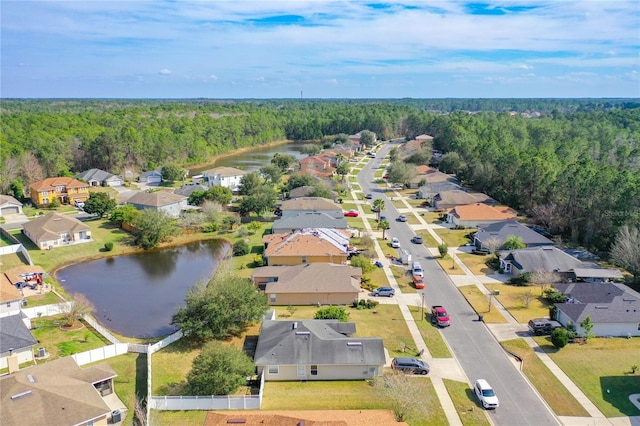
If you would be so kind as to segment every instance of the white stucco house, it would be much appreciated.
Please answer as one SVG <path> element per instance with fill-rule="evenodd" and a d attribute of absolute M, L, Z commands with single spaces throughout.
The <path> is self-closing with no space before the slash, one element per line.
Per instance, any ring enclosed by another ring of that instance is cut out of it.
<path fill-rule="evenodd" d="M 229 188 L 233 191 L 238 191 L 242 177 L 249 172 L 243 170 L 231 167 L 216 167 L 202 173 L 203 183 L 208 186 L 220 186 Z"/>
<path fill-rule="evenodd" d="M 23 204 L 15 198 L 11 196 L 7 195 L 0 195 L 0 218 L 9 214 L 23 214 L 22 208 Z"/>

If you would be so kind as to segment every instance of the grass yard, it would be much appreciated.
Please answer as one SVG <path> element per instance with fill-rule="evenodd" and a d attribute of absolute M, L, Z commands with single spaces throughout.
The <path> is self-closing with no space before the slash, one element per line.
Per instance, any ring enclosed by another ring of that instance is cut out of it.
<path fill-rule="evenodd" d="M 371 205 L 369 204 L 362 204 L 361 206 L 364 213 L 367 214 L 373 214 L 375 213 L 372 209 Z"/>
<path fill-rule="evenodd" d="M 0 255 L 0 271 L 6 271 L 14 267 L 28 265 L 22 254 L 16 253 Z"/>
<path fill-rule="evenodd" d="M 414 208 L 420 208 L 422 205 L 424 201 L 425 200 L 420 199 L 410 198 L 406 198 L 406 202 L 409 204 Z"/>
<path fill-rule="evenodd" d="M 352 175 L 351 175 L 349 176 L 348 177 L 348 181 L 352 183 L 357 183 L 357 177 Z"/>
<path fill-rule="evenodd" d="M 465 273 L 460 267 L 456 265 L 451 256 L 448 253 L 444 258 L 436 257 L 436 260 L 445 272 L 449 275 L 465 275 Z"/>
<path fill-rule="evenodd" d="M 466 236 L 471 233 L 476 231 L 473 229 L 464 229 L 460 230 L 444 228 L 442 229 L 436 229 L 435 231 L 444 241 L 449 247 L 457 247 L 462 246 L 472 241 Z"/>
<path fill-rule="evenodd" d="M 250 249 L 248 254 L 241 256 L 233 256 L 232 259 L 233 270 L 234 274 L 244 278 L 250 278 L 253 271 L 256 267 L 262 266 L 262 264 L 257 264 L 253 259 L 258 255 L 262 255 L 264 247 L 262 241 L 263 235 L 269 232 L 271 227 L 268 223 L 266 228 L 264 227 L 253 234 L 248 233 L 246 226 L 240 227 L 230 233 L 220 233 L 220 237 L 230 240 L 232 244 L 240 240 L 244 239 L 247 243 Z M 231 248 L 227 255 L 232 255 L 232 249 Z M 242 236 L 245 232 L 245 231 L 249 234 Z M 240 229 L 244 230 L 239 232 Z"/>
<path fill-rule="evenodd" d="M 549 317 L 549 304 L 540 296 L 540 286 L 514 286 L 501 283 L 499 284 L 488 284 L 484 286 L 490 291 L 498 291 L 499 295 L 494 296 L 510 313 L 518 322 L 525 323 L 534 318 L 545 317 Z"/>
<path fill-rule="evenodd" d="M 38 342 L 36 349 L 43 346 L 50 355 L 47 359 L 38 362 L 47 362 L 62 357 L 109 345 L 110 343 L 83 321 L 84 327 L 78 330 L 64 331 L 60 328 L 63 323 L 60 314 L 59 316 L 35 318 L 32 321 L 33 328 L 32 333 Z"/>
<path fill-rule="evenodd" d="M 38 294 L 26 297 L 27 303 L 27 308 L 35 307 L 37 306 L 41 306 L 63 302 L 55 293 L 50 291 L 43 294 Z"/>
<path fill-rule="evenodd" d="M 204 424 L 208 411 L 204 410 L 200 411 L 201 410 L 175 411 L 153 410 L 151 413 L 151 424 L 157 426 L 173 426 L 177 425 L 186 426 L 201 426 Z"/>
<path fill-rule="evenodd" d="M 364 275 L 371 277 L 371 281 L 374 288 L 385 286 L 389 286 L 390 284 L 385 272 L 383 268 L 376 267 L 373 272 Z"/>
<path fill-rule="evenodd" d="M 407 216 L 407 223 L 411 225 L 417 225 L 421 224 L 420 220 L 416 216 L 415 214 L 409 213 L 405 215 Z"/>
<path fill-rule="evenodd" d="M 498 310 L 494 308 L 489 311 L 489 296 L 483 294 L 477 286 L 473 285 L 463 286 L 457 288 L 478 314 L 482 314 L 484 317 L 484 321 L 488 323 L 506 323 L 506 320 Z"/>
<path fill-rule="evenodd" d="M 553 360 L 575 383 L 603 413 L 607 417 L 634 416 L 640 415 L 640 411 L 629 400 L 629 394 L 640 392 L 640 373 L 631 374 L 631 367 L 640 365 L 640 338 L 627 339 L 623 338 L 598 338 L 590 339 L 587 344 L 570 344 L 559 350 L 555 349 L 551 344 L 549 337 L 535 337 L 538 344 L 550 355 Z"/>
<path fill-rule="evenodd" d="M 392 200 L 392 204 L 397 208 L 400 209 L 402 209 L 407 208 L 403 200 L 397 198 L 393 198 Z"/>
<path fill-rule="evenodd" d="M 489 255 L 485 256 L 466 253 L 458 253 L 457 255 L 460 260 L 476 275 L 483 275 L 490 274 L 494 272 L 494 270 L 487 266 L 486 262 L 491 259 L 494 255 Z"/>
<path fill-rule="evenodd" d="M 523 361 L 523 371 L 529 380 L 557 415 L 562 416 L 589 417 L 588 413 L 569 391 L 564 386 L 534 352 L 532 348 L 522 339 L 511 340 L 500 343 L 507 350 L 519 356 Z"/>
<path fill-rule="evenodd" d="M 391 270 L 402 293 L 416 293 L 417 291 L 413 285 L 413 280 L 408 270 L 404 267 L 393 265 L 395 266 L 391 266 Z"/>
<path fill-rule="evenodd" d="M 415 306 L 409 306 L 409 309 L 414 319 L 422 337 L 426 344 L 432 357 L 435 358 L 451 358 L 452 356 L 450 351 L 437 327 L 434 327 L 428 319 L 428 307 L 424 306 L 424 315 L 421 316 L 422 308 Z"/>
<path fill-rule="evenodd" d="M 387 240 L 377 239 L 379 245 L 381 249 L 385 256 L 397 257 L 398 255 L 397 249 L 391 247 L 391 242 L 388 238 Z"/>
<path fill-rule="evenodd" d="M 420 230 L 415 233 L 423 238 L 423 245 L 426 247 L 434 247 L 434 248 L 439 246 L 439 244 L 431 234 L 429 231 L 425 230 Z"/>
<path fill-rule="evenodd" d="M 364 230 L 365 228 L 363 220 L 361 217 L 345 217 L 346 220 L 349 227 L 357 229 Z"/>
<path fill-rule="evenodd" d="M 448 379 L 443 379 L 444 384 L 447 389 L 448 393 L 451 398 L 462 423 L 465 426 L 487 426 L 492 424 L 487 418 L 485 412 L 480 406 L 472 390 L 467 383 L 455 381 Z"/>

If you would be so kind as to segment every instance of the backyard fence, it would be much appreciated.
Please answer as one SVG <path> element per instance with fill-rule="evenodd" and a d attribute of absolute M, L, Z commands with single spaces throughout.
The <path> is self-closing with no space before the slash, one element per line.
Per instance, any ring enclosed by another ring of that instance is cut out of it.
<path fill-rule="evenodd" d="M 43 316 L 52 316 L 64 313 L 68 311 L 71 302 L 62 302 L 62 303 L 43 305 L 30 308 L 23 308 L 22 311 L 27 317 L 31 319 Z"/>
<path fill-rule="evenodd" d="M 0 228 L 3 231 L 2 234 L 10 239 L 14 244 L 7 246 L 0 247 L 0 255 L 15 254 L 19 253 L 22 254 L 29 265 L 33 265 L 32 260 L 28 252 L 24 246 L 14 237 L 10 234 L 7 233 L 4 229 Z"/>
<path fill-rule="evenodd" d="M 216 410 L 237 409 L 260 409 L 261 397 L 258 395 L 247 395 L 245 396 L 154 396 L 149 399 L 148 403 L 151 409 L 160 410 Z"/>
<path fill-rule="evenodd" d="M 129 351 L 129 344 L 125 343 L 120 343 L 118 344 L 114 344 L 72 355 L 72 358 L 76 361 L 78 365 L 83 365 L 113 357 L 120 355 L 125 354 Z"/>
<path fill-rule="evenodd" d="M 174 342 L 178 340 L 182 337 L 182 331 L 178 330 L 164 339 L 149 346 L 149 353 L 154 353 Z"/>
<path fill-rule="evenodd" d="M 82 318 L 89 324 L 97 331 L 113 344 L 117 344 L 122 343 L 114 336 L 104 327 L 91 317 L 88 315 L 86 315 Z"/>

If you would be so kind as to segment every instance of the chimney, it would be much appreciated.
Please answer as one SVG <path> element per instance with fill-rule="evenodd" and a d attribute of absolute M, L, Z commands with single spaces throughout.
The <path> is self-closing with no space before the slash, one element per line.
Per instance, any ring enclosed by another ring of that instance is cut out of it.
<path fill-rule="evenodd" d="M 18 353 L 14 354 L 14 349 L 10 347 L 9 351 L 9 355 L 7 357 L 7 361 L 9 373 L 13 373 L 18 371 L 19 370 L 19 366 Z"/>

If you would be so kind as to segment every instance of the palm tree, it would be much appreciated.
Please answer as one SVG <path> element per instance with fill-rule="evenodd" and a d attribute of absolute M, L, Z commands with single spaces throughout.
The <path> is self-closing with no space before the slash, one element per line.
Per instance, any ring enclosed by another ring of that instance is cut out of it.
<path fill-rule="evenodd" d="M 338 153 L 336 156 L 336 167 L 340 165 L 345 158 L 343 154 L 342 153 Z"/>
<path fill-rule="evenodd" d="M 385 208 L 385 201 L 382 199 L 376 199 L 373 203 L 373 210 L 376 211 L 377 215 L 377 220 L 380 220 L 381 211 Z"/>
<path fill-rule="evenodd" d="M 384 241 L 385 237 L 386 231 L 390 226 L 388 221 L 384 220 L 383 221 L 379 221 L 378 226 L 378 228 L 382 228 L 383 232 L 383 234 L 382 236 Z"/>

